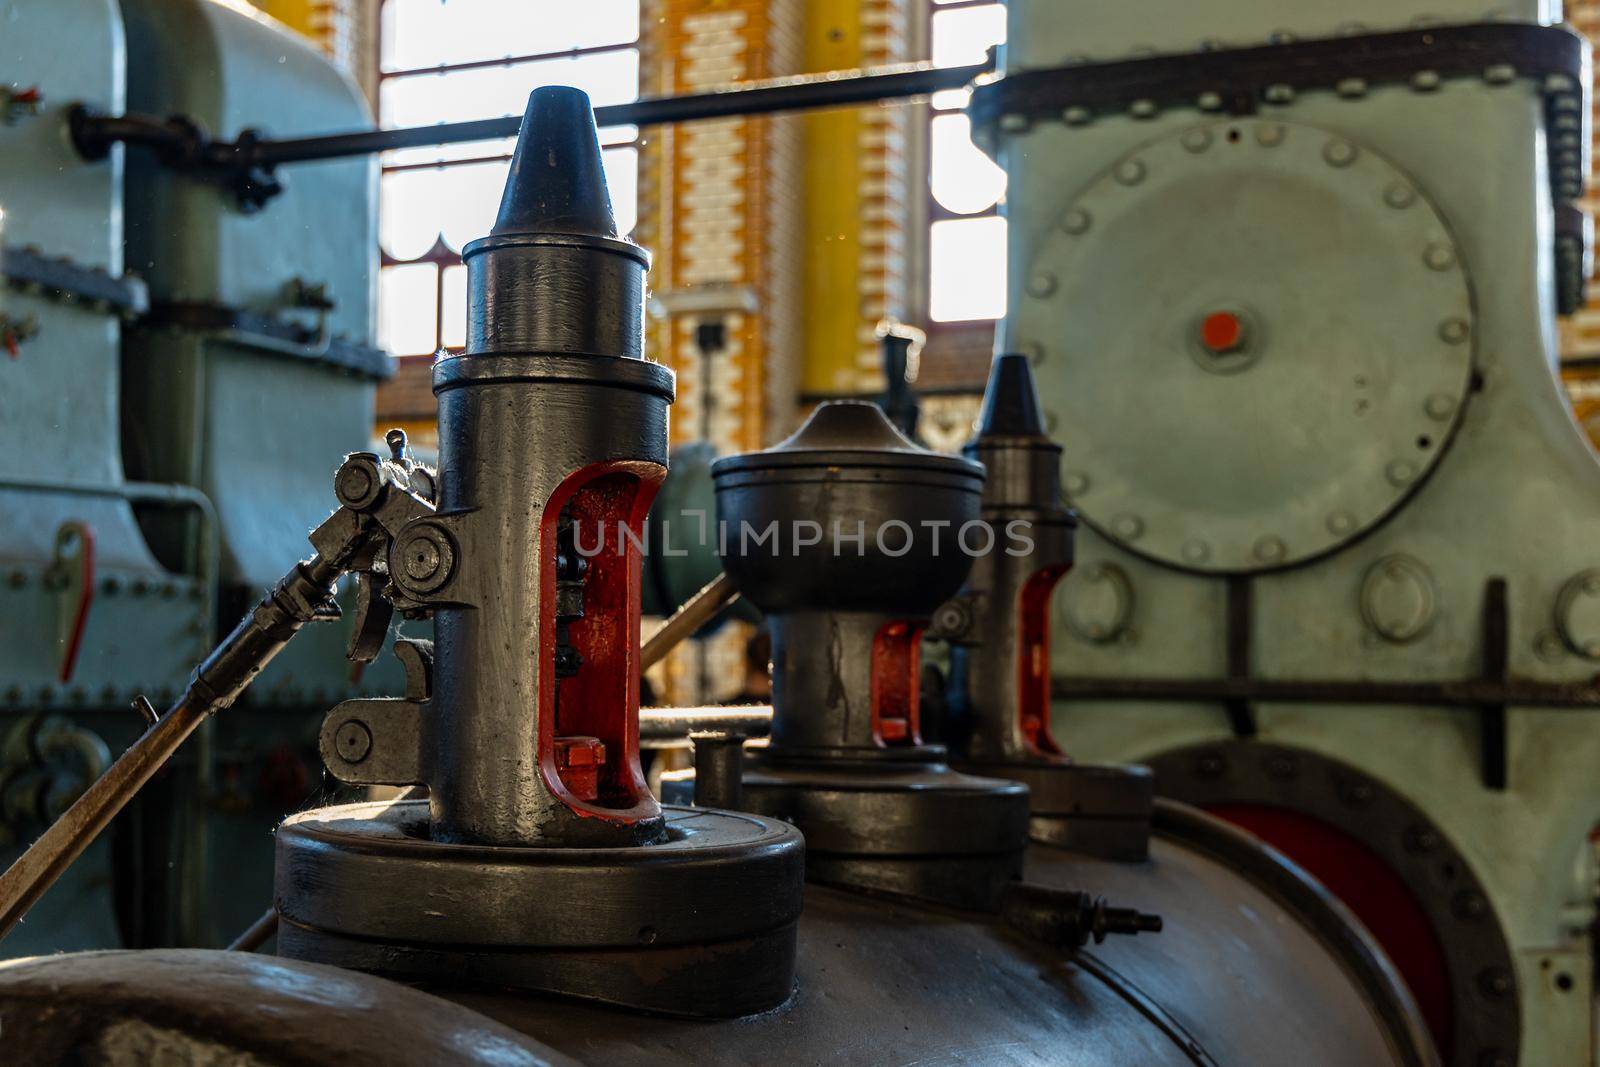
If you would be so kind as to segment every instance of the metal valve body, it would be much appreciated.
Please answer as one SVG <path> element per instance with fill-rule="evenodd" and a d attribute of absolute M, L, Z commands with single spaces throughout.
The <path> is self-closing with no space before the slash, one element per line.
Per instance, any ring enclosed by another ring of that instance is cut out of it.
<path fill-rule="evenodd" d="M 396 643 L 410 679 L 404 699 L 348 701 L 333 710 L 323 727 L 322 752 L 331 772 L 348 783 L 426 785 L 429 799 L 322 809 L 291 817 L 278 832 L 277 893 L 284 955 L 432 981 L 483 983 L 587 997 L 668 1013 L 726 1016 L 771 1008 L 790 995 L 802 873 L 802 839 L 785 824 L 731 812 L 662 809 L 645 785 L 638 758 L 640 541 L 644 516 L 665 471 L 672 372 L 641 357 L 646 252 L 616 235 L 589 100 L 578 90 L 549 86 L 531 95 L 495 229 L 463 250 L 469 274 L 468 351 L 434 366 L 441 438 L 436 504 L 398 525 L 387 548 L 385 599 L 403 613 L 432 615 L 436 641 Z M 345 507 L 381 516 L 392 505 L 386 465 L 353 455 L 335 483 Z"/>
<path fill-rule="evenodd" d="M 773 720 L 771 745 L 743 781 L 749 808 L 790 820 L 807 834 L 809 878 L 930 898 L 965 907 L 989 909 L 1019 869 L 1027 819 L 1026 791 L 1016 784 L 956 773 L 946 765 L 943 747 L 923 743 L 920 720 L 920 642 L 932 612 L 958 588 L 972 560 L 958 546 L 962 531 L 977 521 L 983 469 L 978 463 L 925 451 L 897 432 L 875 405 L 847 402 L 823 404 L 794 436 L 769 450 L 724 458 L 713 465 L 725 570 L 743 595 L 765 612 L 773 643 Z"/>
<path fill-rule="evenodd" d="M 1076 518 L 1060 497 L 1059 476 L 1062 448 L 1046 434 L 1027 357 L 1009 353 L 994 358 L 975 437 L 963 451 L 986 466 L 981 516 L 994 528 L 1019 534 L 1008 550 L 978 556 L 954 606 L 965 623 L 952 637 L 952 669 L 947 701 L 951 709 L 950 738 L 961 770 L 1019 781 L 1029 787 L 1032 838 L 1110 859 L 1139 860 L 1147 854 L 1153 797 L 1153 775 L 1140 766 L 1079 764 L 1067 756 L 1050 729 L 1051 599 L 1056 586 L 1072 565 Z"/>

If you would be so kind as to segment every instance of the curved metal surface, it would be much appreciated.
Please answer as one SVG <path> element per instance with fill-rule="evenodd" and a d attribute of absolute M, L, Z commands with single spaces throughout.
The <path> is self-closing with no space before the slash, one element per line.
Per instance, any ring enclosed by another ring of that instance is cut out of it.
<path fill-rule="evenodd" d="M 1521 1016 L 1515 966 L 1504 928 L 1484 887 L 1467 860 L 1434 821 L 1400 795 L 1353 766 L 1303 748 L 1250 740 L 1197 745 L 1164 753 L 1148 761 L 1157 776 L 1158 793 L 1195 806 L 1252 805 L 1301 813 L 1330 827 L 1370 850 L 1412 893 L 1443 956 L 1448 982 L 1449 1035 L 1439 1039 L 1452 1063 L 1474 1064 L 1504 1057 L 1512 1064 L 1521 1039 Z"/>
<path fill-rule="evenodd" d="M 795 996 L 778 1010 L 740 1021 L 649 1020 L 588 1005 L 480 992 L 453 993 L 452 998 L 586 1061 L 619 1064 L 767 1063 L 778 1059 L 845 1064 L 1030 1064 L 1162 1067 L 1173 1064 L 1306 1065 L 1349 1067 L 1415 1063 L 1391 1048 L 1384 1027 L 1340 966 L 1309 931 L 1217 862 L 1163 840 L 1158 865 L 1090 864 L 1088 873 L 1115 872 L 1127 891 L 1193 926 L 1177 932 L 1179 957 L 1198 948 L 1221 950 L 1184 974 L 1174 974 L 1159 946 L 1175 933 L 1171 925 L 1158 936 L 1114 939 L 1076 958 L 1040 947 L 973 916 L 888 898 L 809 886 L 801 925 Z M 1197 901 L 1198 885 L 1231 884 L 1234 893 Z M 1248 953 L 1240 951 L 1239 936 L 1251 938 Z"/>
<path fill-rule="evenodd" d="M 225 1063 L 247 1067 L 288 1064 L 333 1067 L 354 1063 L 379 1063 L 396 1067 L 434 1067 L 443 1063 L 509 1067 L 574 1067 L 575 1061 L 474 1012 L 389 981 L 331 967 L 234 952 L 202 950 L 151 950 L 135 952 L 94 952 L 24 959 L 0 964 L 0 1013 L 5 1019 L 4 1047 L 8 1061 L 42 1067 L 64 1067 L 84 1063 Z"/>
<path fill-rule="evenodd" d="M 1220 1063 L 1404 1064 L 1408 1067 L 1436 1067 L 1439 1061 L 1415 1005 L 1363 928 L 1311 880 L 1258 841 L 1198 811 L 1158 799 L 1150 858 L 1141 863 L 1109 862 L 1045 845 L 1030 846 L 1025 877 L 1031 882 L 1098 893 L 1125 905 L 1162 914 L 1164 926 L 1158 936 L 1121 939 L 1096 949 L 1120 974 L 1160 1005 Z"/>

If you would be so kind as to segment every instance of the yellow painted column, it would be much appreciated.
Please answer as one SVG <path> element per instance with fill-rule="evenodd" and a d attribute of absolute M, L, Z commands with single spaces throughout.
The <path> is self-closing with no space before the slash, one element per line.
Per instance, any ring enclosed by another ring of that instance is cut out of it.
<path fill-rule="evenodd" d="M 804 116 L 805 181 L 805 354 L 801 389 L 810 394 L 851 393 L 882 388 L 881 359 L 875 329 L 884 317 L 904 318 L 908 204 L 908 108 L 891 104 L 816 112 Z M 806 6 L 804 61 L 807 72 L 877 66 L 910 59 L 911 0 L 811 0 Z"/>

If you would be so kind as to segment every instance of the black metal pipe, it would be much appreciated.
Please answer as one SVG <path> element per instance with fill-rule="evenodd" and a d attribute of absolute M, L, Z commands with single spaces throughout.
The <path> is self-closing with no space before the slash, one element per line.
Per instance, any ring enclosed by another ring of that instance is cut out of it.
<path fill-rule="evenodd" d="M 277 165 L 375 153 L 394 149 L 452 144 L 516 136 L 522 117 L 514 116 L 400 129 L 361 131 L 276 140 L 243 133 L 233 142 L 209 140 L 196 123 L 141 115 L 101 116 L 80 108 L 73 117 L 73 138 L 85 158 L 101 158 L 108 144 L 118 141 L 155 147 L 168 161 L 188 161 L 216 168 L 235 169 L 257 167 L 269 170 Z M 931 94 L 939 90 L 961 88 L 994 69 L 992 57 L 982 64 L 941 68 L 923 62 L 845 72 L 829 72 L 776 79 L 705 93 L 652 98 L 594 109 L 598 126 L 649 125 L 852 105 Z"/>
<path fill-rule="evenodd" d="M 1443 706 L 1474 710 L 1489 705 L 1583 709 L 1600 709 L 1600 686 L 1591 682 L 1553 683 L 1512 677 L 1502 681 L 1479 679 L 1427 682 L 1393 682 L 1346 680 L 1183 679 L 1056 676 L 1052 682 L 1052 696 L 1059 700 L 1131 700 L 1169 702 L 1230 702 L 1241 701 L 1286 703 Z"/>

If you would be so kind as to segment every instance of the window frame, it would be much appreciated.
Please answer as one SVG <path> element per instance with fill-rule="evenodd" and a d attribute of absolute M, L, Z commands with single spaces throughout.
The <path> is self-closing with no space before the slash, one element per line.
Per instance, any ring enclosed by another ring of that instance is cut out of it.
<path fill-rule="evenodd" d="M 380 31 L 372 37 L 376 71 L 372 100 L 380 128 L 387 128 L 382 115 L 383 88 L 389 81 L 414 77 L 447 75 L 464 71 L 510 67 L 562 59 L 575 60 L 594 55 L 641 51 L 641 38 L 638 34 L 630 41 L 550 51 L 393 70 L 384 70 L 383 35 Z M 427 250 L 413 258 L 394 257 L 379 244 L 379 302 L 377 314 L 382 323 L 381 278 L 389 268 L 427 264 L 434 265 L 435 298 L 434 349 L 427 353 L 391 353 L 396 359 L 433 359 L 439 354 L 459 354 L 465 347 L 445 345 L 445 270 L 463 265 L 461 254 L 448 246 L 440 232 Z M 418 162 L 392 163 L 380 157 L 379 188 L 389 174 L 423 170 L 441 171 L 463 166 L 510 162 L 511 152 L 506 152 L 455 159 Z M 632 130 L 627 137 L 608 141 L 602 129 L 602 151 L 624 148 L 640 149 L 639 131 L 637 126 L 611 128 Z M 383 9 L 391 0 L 378 0 L 377 25 L 382 26 Z"/>

